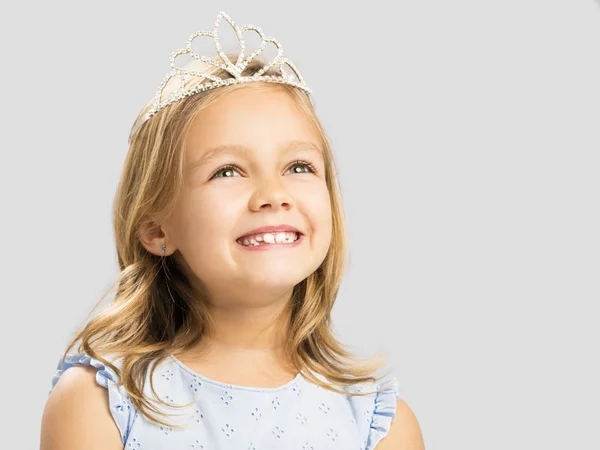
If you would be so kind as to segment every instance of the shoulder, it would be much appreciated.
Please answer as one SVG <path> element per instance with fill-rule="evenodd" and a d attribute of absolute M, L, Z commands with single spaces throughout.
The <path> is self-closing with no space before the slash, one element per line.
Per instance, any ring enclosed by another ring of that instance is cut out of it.
<path fill-rule="evenodd" d="M 375 448 L 375 450 L 425 450 L 423 438 L 419 423 L 413 410 L 405 400 L 398 398 L 396 402 L 395 418 L 392 420 L 389 431 L 387 434 Z"/>
<path fill-rule="evenodd" d="M 389 375 L 380 379 L 375 383 L 363 383 L 347 388 L 351 392 L 368 394 L 366 395 L 348 397 L 353 408 L 356 421 L 364 440 L 363 447 L 367 450 L 424 450 L 420 428 L 416 417 L 408 403 L 400 397 L 399 386 L 396 377 Z"/>
<path fill-rule="evenodd" d="M 100 449 L 122 448 L 135 416 L 133 406 L 116 373 L 110 366 L 84 353 L 67 354 L 64 364 L 61 357 L 58 362 L 56 374 L 52 380 L 52 386 L 43 413 L 42 423 L 41 450 L 56 450 L 72 448 L 75 442 L 91 450 Z M 120 362 L 112 360 L 117 367 Z"/>
<path fill-rule="evenodd" d="M 49 395 L 43 412 L 41 432 L 41 450 L 56 450 L 74 448 L 76 444 L 90 450 L 98 450 L 123 449 L 120 432 L 115 426 L 109 410 L 108 399 L 105 389 L 96 382 L 96 369 L 88 366 L 71 367 L 62 374 Z"/>

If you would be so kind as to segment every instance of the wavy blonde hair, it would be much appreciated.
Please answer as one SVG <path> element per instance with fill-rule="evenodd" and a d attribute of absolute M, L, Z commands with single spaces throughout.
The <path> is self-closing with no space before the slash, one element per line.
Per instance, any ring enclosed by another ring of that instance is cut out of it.
<path fill-rule="evenodd" d="M 94 310 L 117 285 L 114 300 L 76 332 L 63 355 L 63 362 L 72 347 L 79 341 L 78 351 L 100 360 L 115 371 L 135 407 L 150 420 L 166 426 L 180 427 L 160 419 L 161 412 L 143 392 L 147 370 L 152 375 L 157 365 L 174 352 L 188 350 L 201 339 L 211 318 L 204 301 L 196 297 L 182 267 L 171 257 L 152 255 L 142 244 L 140 238 L 142 231 L 150 229 L 157 230 L 174 208 L 183 182 L 184 172 L 184 142 L 186 134 L 196 114 L 223 95 L 237 89 L 248 89 L 259 82 L 225 86 L 195 94 L 165 107 L 139 128 L 132 138 L 113 206 L 114 231 L 120 272 L 115 282 L 95 306 Z M 362 382 L 375 382 L 379 379 L 374 375 L 388 357 L 382 354 L 366 359 L 356 357 L 337 340 L 331 328 L 331 312 L 345 271 L 348 254 L 345 220 L 331 147 L 308 94 L 299 88 L 283 84 L 272 84 L 273 88 L 285 89 L 319 132 L 325 159 L 325 175 L 332 207 L 332 238 L 327 255 L 317 270 L 295 286 L 290 300 L 291 316 L 286 352 L 297 371 L 311 381 L 327 389 L 347 395 L 366 395 L 371 392 L 349 392 L 334 385 L 348 386 Z M 201 69 L 225 79 L 232 77 L 228 72 L 208 65 Z M 255 61 L 244 70 L 252 75 L 262 67 L 262 63 Z M 109 354 L 122 360 L 121 369 L 102 356 Z M 158 397 L 150 375 L 151 389 L 158 403 L 173 407 Z M 265 75 L 281 75 L 277 68 L 271 68 Z M 139 115 L 137 121 L 153 105 L 150 101 Z M 316 377 L 316 372 L 332 383 L 326 383 Z M 187 88 L 199 81 L 188 81 Z M 236 56 L 229 55 L 234 62 Z"/>

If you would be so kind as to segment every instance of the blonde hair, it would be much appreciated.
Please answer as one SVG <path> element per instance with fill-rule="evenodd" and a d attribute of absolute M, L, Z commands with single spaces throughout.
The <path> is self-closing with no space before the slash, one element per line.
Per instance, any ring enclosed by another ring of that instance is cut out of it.
<path fill-rule="evenodd" d="M 135 407 L 150 420 L 163 425 L 179 427 L 160 419 L 161 412 L 142 393 L 148 368 L 152 376 L 157 365 L 172 353 L 190 348 L 201 339 L 211 319 L 204 302 L 196 297 L 182 267 L 171 257 L 153 255 L 140 243 L 141 232 L 150 228 L 157 229 L 174 208 L 184 178 L 184 138 L 196 114 L 221 96 L 236 89 L 252 87 L 253 83 L 220 87 L 193 95 L 167 106 L 140 127 L 132 138 L 114 201 L 113 216 L 116 245 L 120 272 L 115 282 L 95 306 L 96 307 L 117 284 L 114 300 L 75 334 L 63 356 L 63 360 L 77 341 L 81 340 L 77 350 L 99 360 L 115 371 Z M 387 358 L 382 355 L 368 359 L 358 359 L 336 339 L 331 328 L 331 312 L 345 271 L 348 254 L 345 220 L 332 152 L 326 135 L 307 92 L 289 85 L 279 84 L 272 87 L 286 90 L 318 131 L 324 152 L 326 181 L 330 195 L 332 214 L 332 236 L 328 253 L 318 269 L 294 287 L 291 299 L 291 319 L 286 351 L 295 368 L 309 380 L 327 389 L 347 395 L 366 395 L 370 392 L 349 392 L 321 380 L 313 374 L 319 374 L 334 384 L 346 386 L 361 382 L 376 382 L 375 373 Z M 202 69 L 222 78 L 231 77 L 226 71 L 209 66 Z M 102 356 L 108 353 L 123 360 L 120 369 Z M 263 66 L 256 60 L 245 69 L 252 75 Z M 151 390 L 160 404 L 167 405 L 157 394 L 150 375 Z M 280 75 L 276 69 L 272 68 L 264 75 Z M 153 105 L 148 103 L 137 120 Z"/>

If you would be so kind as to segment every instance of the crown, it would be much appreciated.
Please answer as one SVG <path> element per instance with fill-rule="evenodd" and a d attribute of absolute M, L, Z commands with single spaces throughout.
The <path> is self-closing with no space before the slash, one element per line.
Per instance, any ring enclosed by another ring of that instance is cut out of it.
<path fill-rule="evenodd" d="M 222 10 L 218 15 L 212 32 L 206 31 L 198 31 L 190 35 L 185 48 L 173 52 L 170 61 L 171 70 L 166 74 L 159 86 L 154 98 L 153 106 L 133 127 L 130 134 L 129 141 L 140 127 L 151 117 L 166 106 L 191 95 L 221 86 L 253 82 L 268 82 L 288 84 L 302 89 L 308 93 L 313 93 L 306 85 L 302 76 L 293 62 L 283 56 L 283 49 L 280 43 L 273 37 L 266 37 L 260 27 L 252 25 L 239 26 Z M 230 59 L 223 51 L 218 37 L 223 18 L 233 29 L 240 45 L 240 51 L 235 64 Z M 233 78 L 223 78 L 194 69 L 189 64 L 185 67 L 178 66 L 177 59 L 183 55 L 189 55 L 192 59 L 192 63 L 199 61 L 223 69 L 233 76 Z M 277 49 L 277 55 L 251 76 L 241 76 L 244 70 L 250 62 L 258 58 L 265 49 L 268 43 L 272 43 Z M 220 61 L 204 55 L 200 55 L 191 49 L 194 40 L 206 36 L 211 37 Z M 243 35 L 247 31 L 256 32 L 261 39 L 261 45 L 248 56 L 244 56 L 246 44 Z M 262 75 L 268 70 L 275 66 L 279 67 L 280 76 Z M 195 78 L 201 78 L 209 81 L 198 84 L 193 84 L 193 88 L 187 88 L 186 84 Z M 166 88 L 174 83 L 179 84 L 173 89 Z"/>

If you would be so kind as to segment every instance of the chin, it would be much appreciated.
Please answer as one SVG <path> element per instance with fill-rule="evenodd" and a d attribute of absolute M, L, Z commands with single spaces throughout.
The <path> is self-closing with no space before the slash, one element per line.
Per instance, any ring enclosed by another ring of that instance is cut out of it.
<path fill-rule="evenodd" d="M 269 274 L 252 275 L 251 279 L 244 283 L 250 290 L 250 285 L 253 289 L 260 290 L 265 290 L 280 291 L 292 288 L 307 277 L 296 274 L 280 272 L 270 272 Z"/>

